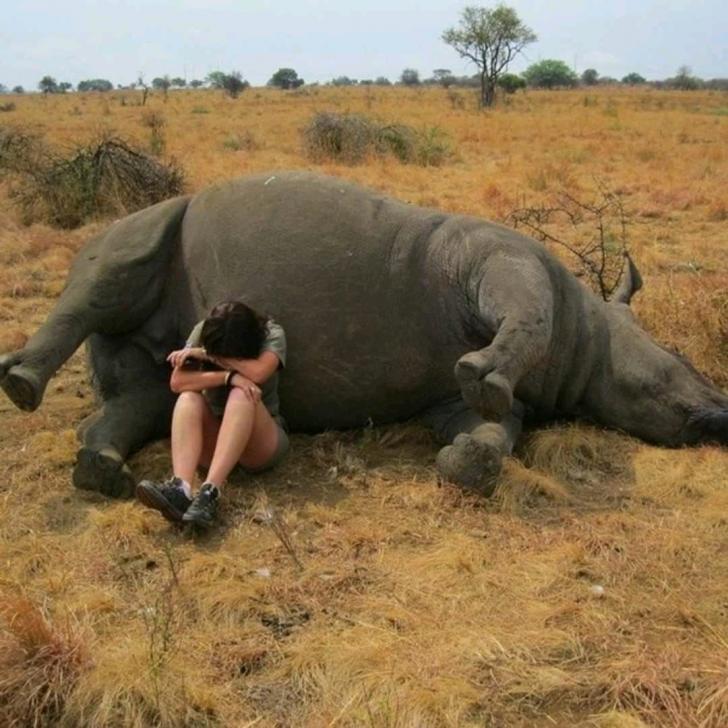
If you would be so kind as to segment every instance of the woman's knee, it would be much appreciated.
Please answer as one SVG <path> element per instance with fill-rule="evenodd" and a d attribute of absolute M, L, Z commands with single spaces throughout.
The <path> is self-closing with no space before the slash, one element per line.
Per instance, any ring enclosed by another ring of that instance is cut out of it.
<path fill-rule="evenodd" d="M 241 389 L 233 386 L 228 395 L 226 406 L 240 407 L 255 408 L 257 403 L 250 400 L 248 394 Z"/>
<path fill-rule="evenodd" d="M 201 392 L 191 391 L 183 391 L 178 396 L 175 408 L 179 408 L 192 409 L 196 411 L 203 412 L 205 407 L 207 406 L 206 400 Z"/>

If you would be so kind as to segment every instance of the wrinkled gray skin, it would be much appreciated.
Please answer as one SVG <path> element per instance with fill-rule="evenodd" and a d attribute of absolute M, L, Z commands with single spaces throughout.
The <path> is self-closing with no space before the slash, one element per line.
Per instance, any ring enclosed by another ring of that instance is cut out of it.
<path fill-rule="evenodd" d="M 84 340 L 88 342 L 94 379 L 104 406 L 82 426 L 83 443 L 74 472 L 75 485 L 117 496 L 131 494 L 134 481 L 125 461 L 130 452 L 168 433 L 174 398 L 169 390 L 166 354 L 182 344 L 188 331 L 217 302 L 238 297 L 278 320 L 288 333 L 289 363 L 280 383 L 282 411 L 292 430 L 309 431 L 384 423 L 421 416 L 446 443 L 436 461 L 442 477 L 489 495 L 506 454 L 512 451 L 525 410 L 542 420 L 566 416 L 583 417 L 669 447 L 702 442 L 728 443 L 728 399 L 682 359 L 659 346 L 636 322 L 626 304 L 642 281 L 631 262 L 613 303 L 599 301 L 539 244 L 509 229 L 478 219 L 411 206 L 334 178 L 297 172 L 251 177 L 215 186 L 195 196 L 167 201 L 120 220 L 82 249 L 72 266 L 67 286 L 47 321 L 22 350 L 0 357 L 0 383 L 16 406 L 29 411 L 39 406 L 48 380 Z"/>

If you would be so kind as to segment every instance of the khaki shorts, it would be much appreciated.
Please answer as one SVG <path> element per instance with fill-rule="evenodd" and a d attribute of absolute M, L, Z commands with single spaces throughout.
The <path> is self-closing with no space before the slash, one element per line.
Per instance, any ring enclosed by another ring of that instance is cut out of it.
<path fill-rule="evenodd" d="M 258 474 L 270 470 L 280 463 L 284 459 L 290 448 L 290 444 L 288 435 L 276 418 L 278 433 L 278 440 L 276 448 L 268 461 L 264 464 L 255 468 L 251 468 L 240 466 L 245 473 L 252 474 Z"/>

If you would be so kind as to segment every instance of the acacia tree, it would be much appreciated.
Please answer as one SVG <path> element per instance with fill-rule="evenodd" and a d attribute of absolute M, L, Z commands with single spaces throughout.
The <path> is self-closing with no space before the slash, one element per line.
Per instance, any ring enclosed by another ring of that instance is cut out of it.
<path fill-rule="evenodd" d="M 500 74 L 505 71 L 510 63 L 526 45 L 535 41 L 537 37 L 532 30 L 522 23 L 514 9 L 500 3 L 494 9 L 472 6 L 463 9 L 459 26 L 445 31 L 442 36 L 443 41 L 452 46 L 460 56 L 473 62 L 479 69 L 481 92 L 481 106 L 486 107 L 492 106 L 495 100 L 496 85 Z"/>
<path fill-rule="evenodd" d="M 38 86 L 39 90 L 45 94 L 54 93 L 59 93 L 59 87 L 57 81 L 52 76 L 46 75 L 39 81 Z"/>
<path fill-rule="evenodd" d="M 283 89 L 295 89 L 304 84 L 304 80 L 298 76 L 297 72 L 291 68 L 279 68 L 272 76 L 267 85 Z"/>

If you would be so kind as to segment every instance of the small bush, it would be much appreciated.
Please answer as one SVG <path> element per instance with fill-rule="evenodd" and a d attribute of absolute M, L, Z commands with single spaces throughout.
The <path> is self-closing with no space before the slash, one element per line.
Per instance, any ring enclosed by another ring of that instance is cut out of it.
<path fill-rule="evenodd" d="M 17 105 L 13 102 L 5 102 L 7 103 L 0 104 L 0 112 L 11 112 L 15 110 Z"/>
<path fill-rule="evenodd" d="M 304 131 L 306 150 L 309 157 L 318 162 L 330 159 L 338 160 L 351 164 L 359 163 L 371 151 L 376 135 L 376 128 L 372 121 L 365 116 L 354 114 L 340 114 L 323 112 L 315 115 Z"/>
<path fill-rule="evenodd" d="M 403 163 L 409 163 L 415 161 L 417 154 L 417 135 L 411 127 L 401 124 L 396 124 L 380 127 L 377 132 L 377 142 L 378 150 L 382 153 L 390 153 Z"/>
<path fill-rule="evenodd" d="M 248 129 L 239 133 L 232 133 L 225 138 L 222 143 L 223 148 L 233 151 L 254 151 L 258 149 L 259 145 L 252 134 Z"/>
<path fill-rule="evenodd" d="M 0 178 L 9 174 L 20 174 L 28 172 L 37 167 L 48 152 L 39 136 L 24 131 L 14 127 L 0 127 Z"/>
<path fill-rule="evenodd" d="M 427 166 L 441 164 L 450 154 L 445 134 L 438 127 L 426 128 L 419 132 L 410 126 L 402 124 L 392 124 L 384 125 L 364 115 L 324 112 L 315 115 L 303 132 L 307 156 L 317 162 L 332 160 L 352 164 L 360 163 L 369 155 L 392 155 L 403 163 L 415 163 Z"/>
<path fill-rule="evenodd" d="M 148 128 L 150 132 L 149 147 L 150 152 L 155 156 L 160 156 L 166 150 L 166 140 L 164 134 L 164 128 L 166 125 L 166 121 L 163 115 L 157 111 L 147 110 L 142 114 L 141 121 L 142 125 Z"/>
<path fill-rule="evenodd" d="M 132 147 L 120 139 L 104 137 L 101 141 L 78 148 L 68 157 L 63 157 L 44 149 L 40 150 L 22 139 L 15 141 L 16 148 L 11 144 L 10 156 L 17 181 L 12 193 L 21 208 L 26 225 L 39 220 L 60 228 L 75 228 L 92 219 L 109 215 L 124 215 L 181 193 L 184 187 L 183 173 L 175 163 L 165 164 Z M 29 156 L 23 159 L 23 144 L 27 145 Z M 2 167 L 2 146 L 0 142 L 0 172 Z"/>
<path fill-rule="evenodd" d="M 417 149 L 417 163 L 423 166 L 439 166 L 446 161 L 451 154 L 449 141 L 445 132 L 437 126 L 432 127 L 426 127 L 418 134 Z"/>

